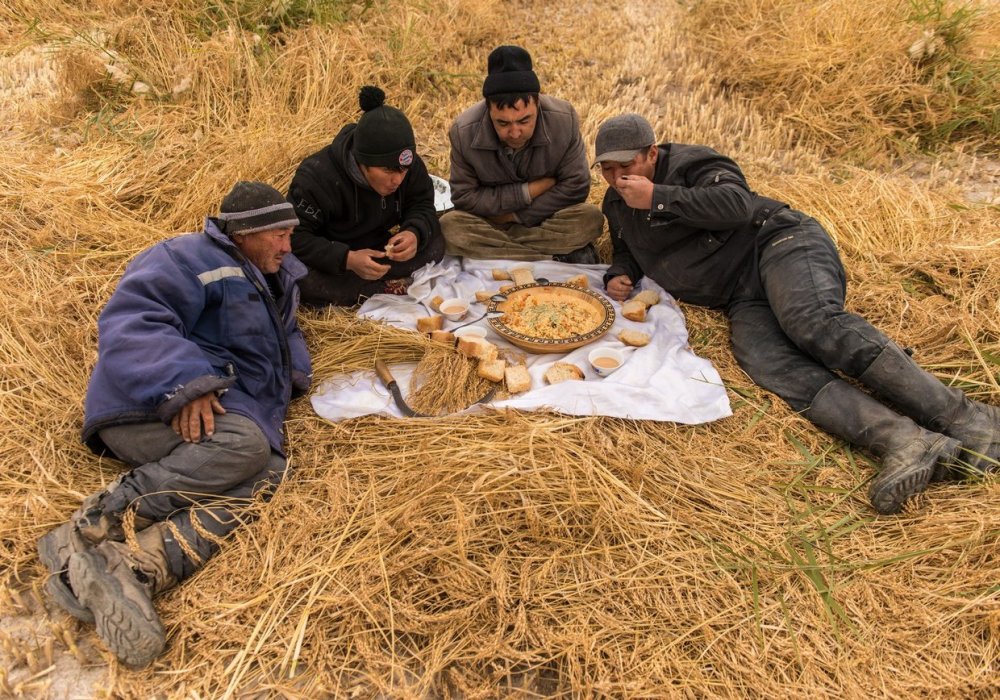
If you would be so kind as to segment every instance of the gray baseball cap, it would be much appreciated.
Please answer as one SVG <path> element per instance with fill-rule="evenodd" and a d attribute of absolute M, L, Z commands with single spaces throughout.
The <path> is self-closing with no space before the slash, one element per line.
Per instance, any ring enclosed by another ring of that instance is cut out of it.
<path fill-rule="evenodd" d="M 654 132 L 648 121 L 638 114 L 632 113 L 626 113 L 606 120 L 599 128 L 595 140 L 596 162 L 610 161 L 623 163 L 631 160 L 639 153 L 653 145 L 656 141 Z"/>

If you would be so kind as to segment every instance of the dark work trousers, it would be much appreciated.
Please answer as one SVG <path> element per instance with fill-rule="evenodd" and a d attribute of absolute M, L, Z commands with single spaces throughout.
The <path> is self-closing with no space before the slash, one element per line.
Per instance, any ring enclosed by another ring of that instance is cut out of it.
<path fill-rule="evenodd" d="M 817 221 L 797 211 L 784 209 L 773 214 L 761 230 L 756 279 L 752 280 L 728 307 L 735 358 L 755 383 L 778 395 L 798 412 L 807 409 L 822 387 L 837 378 L 832 369 L 856 378 L 862 374 L 890 341 L 886 336 L 861 317 L 844 310 L 846 287 L 845 273 L 834 243 Z"/>
<path fill-rule="evenodd" d="M 385 281 L 408 277 L 426 264 L 440 261 L 444 255 L 445 245 L 443 236 L 438 232 L 434 232 L 426 246 L 417 252 L 413 258 L 407 261 L 390 261 L 390 271 L 379 280 L 365 280 L 349 270 L 339 275 L 329 275 L 310 268 L 306 277 L 298 282 L 302 301 L 312 306 L 339 305 L 352 306 L 375 294 L 383 292 Z M 386 239 L 391 236 L 387 232 Z"/>
<path fill-rule="evenodd" d="M 257 496 L 268 498 L 283 477 L 286 463 L 283 456 L 272 451 L 264 434 L 252 420 L 240 415 L 229 413 L 215 416 L 215 431 L 212 437 L 196 443 L 187 443 L 168 426 L 159 422 L 123 425 L 101 430 L 100 437 L 117 457 L 133 467 L 100 503 L 105 512 L 118 514 L 133 506 L 137 516 L 153 521 L 167 521 L 176 528 L 176 536 L 164 540 L 172 573 L 180 580 L 190 576 L 218 551 L 220 541 L 247 518 L 248 507 Z"/>

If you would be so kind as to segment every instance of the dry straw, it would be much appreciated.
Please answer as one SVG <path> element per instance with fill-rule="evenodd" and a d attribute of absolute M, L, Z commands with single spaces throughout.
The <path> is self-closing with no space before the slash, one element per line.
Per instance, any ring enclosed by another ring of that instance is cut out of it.
<path fill-rule="evenodd" d="M 419 148 L 434 172 L 447 173 L 446 127 L 460 110 L 477 100 L 487 53 L 496 44 L 518 42 L 531 48 L 544 89 L 576 104 L 589 145 L 601 120 L 622 110 L 647 113 L 661 139 L 708 143 L 742 162 L 754 188 L 815 214 L 835 234 L 850 269 L 851 308 L 866 314 L 940 376 L 1000 404 L 997 209 L 954 208 L 961 194 L 911 182 L 899 173 L 836 166 L 792 139 L 796 108 L 769 117 L 714 90 L 719 69 L 699 58 L 672 8 L 636 1 L 609 8 L 568 3 L 406 2 L 350 5 L 343 24 L 299 26 L 259 39 L 193 0 L 170 2 L 139 16 L 131 3 L 15 2 L 0 12 L 0 66 L 24 72 L 44 47 L 60 80 L 56 88 L 30 95 L 32 105 L 0 103 L 6 148 L 0 154 L 4 312 L 0 320 L 0 495 L 0 608 L 6 625 L 51 615 L 52 625 L 4 644 L 1 691 L 59 695 L 66 678 L 46 663 L 109 663 L 103 688 L 120 697 L 507 697 L 518 693 L 578 697 L 985 697 L 997 694 L 1000 617 L 997 481 L 935 485 L 900 516 L 876 519 L 864 496 L 871 460 L 816 430 L 742 375 L 729 352 L 725 320 L 716 312 L 686 307 L 692 348 L 715 363 L 728 386 L 735 416 L 709 425 L 689 426 L 509 411 L 413 420 L 366 417 L 334 424 L 318 419 L 306 398 L 294 402 L 288 423 L 291 477 L 206 567 L 157 602 L 170 638 L 166 654 L 144 672 L 127 671 L 102 654 L 90 629 L 38 604 L 42 570 L 33 543 L 122 467 L 90 455 L 78 442 L 82 399 L 96 350 L 96 318 L 130 257 L 153 242 L 201 225 L 236 178 L 262 178 L 284 188 L 300 159 L 328 143 L 340 125 L 357 117 L 357 88 L 376 81 L 415 124 Z M 319 383 L 337 374 L 370 370 L 377 355 L 391 364 L 424 360 L 408 395 L 431 412 L 451 413 L 483 388 L 464 363 L 417 334 L 358 319 L 347 311 L 302 311 Z M 811 56 L 811 47 L 795 45 L 783 53 Z M 591 201 L 599 202 L 604 186 L 595 176 Z M 439 383 L 449 390 L 420 397 Z"/>
<path fill-rule="evenodd" d="M 710 60 L 720 85 L 750 99 L 765 112 L 786 119 L 802 139 L 829 152 L 859 161 L 880 160 L 918 147 L 936 147 L 956 140 L 997 154 L 1000 60 L 996 39 L 1000 26 L 1000 10 L 995 2 L 975 0 L 893 0 L 870 4 L 853 0 L 767 0 L 749 3 L 742 0 L 707 0 L 690 3 L 685 27 L 699 38 L 700 48 Z"/>

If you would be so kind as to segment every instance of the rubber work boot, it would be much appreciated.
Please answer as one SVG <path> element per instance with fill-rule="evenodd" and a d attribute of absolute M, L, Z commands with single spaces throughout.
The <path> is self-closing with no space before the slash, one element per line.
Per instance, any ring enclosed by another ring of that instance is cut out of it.
<path fill-rule="evenodd" d="M 137 534 L 139 550 L 132 550 L 127 544 L 108 540 L 95 547 L 73 554 L 69 563 L 70 582 L 80 602 L 93 612 L 97 634 L 120 661 L 132 668 L 143 668 L 160 655 L 166 644 L 165 632 L 151 600 L 154 595 L 175 585 L 177 580 L 169 568 L 163 537 L 166 523 L 157 523 Z"/>
<path fill-rule="evenodd" d="M 951 464 L 961 448 L 958 440 L 922 428 L 905 416 L 901 416 L 860 390 L 841 380 L 834 380 L 822 388 L 804 415 L 821 428 L 855 445 L 866 448 L 882 460 L 882 468 L 872 481 L 869 490 L 869 498 L 874 508 L 881 514 L 894 514 L 900 511 L 907 500 L 925 490 L 939 462 Z"/>
<path fill-rule="evenodd" d="M 975 471 L 989 473 L 1000 470 L 1000 408 L 969 399 L 960 389 L 947 386 L 917 365 L 904 351 L 891 342 L 860 377 L 860 381 L 926 428 L 959 440 L 963 446 L 962 461 Z M 938 475 L 945 478 L 961 476 L 969 470 L 958 466 Z"/>

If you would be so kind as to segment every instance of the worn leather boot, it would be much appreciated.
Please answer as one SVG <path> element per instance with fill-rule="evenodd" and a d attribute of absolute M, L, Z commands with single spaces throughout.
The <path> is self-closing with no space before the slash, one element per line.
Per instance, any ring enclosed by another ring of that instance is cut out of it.
<path fill-rule="evenodd" d="M 971 470 L 988 473 L 1000 470 L 1000 408 L 969 399 L 960 389 L 949 387 L 921 368 L 895 344 L 889 343 L 861 376 L 859 380 L 920 424 L 933 431 L 947 435 L 960 441 L 963 449 L 961 460 L 969 466 L 963 470 L 960 465 L 936 476 L 945 478 L 961 476 Z"/>
<path fill-rule="evenodd" d="M 113 653 L 126 665 L 133 668 L 144 668 L 162 653 L 166 643 L 165 632 L 151 600 L 154 595 L 175 585 L 177 581 L 169 566 L 164 544 L 164 535 L 168 530 L 165 523 L 156 523 L 136 535 L 140 547 L 134 551 L 128 544 L 108 540 L 97 546 L 73 554 L 69 562 L 69 579 L 78 600 L 92 612 L 97 633 Z"/>
<path fill-rule="evenodd" d="M 120 515 L 107 512 L 97 503 L 94 507 L 85 510 L 73 521 L 76 530 L 82 538 L 91 544 L 96 545 L 106 540 L 125 541 L 125 535 Z"/>
<path fill-rule="evenodd" d="M 37 547 L 39 558 L 50 572 L 44 586 L 46 591 L 60 607 L 74 617 L 88 623 L 93 622 L 93 614 L 79 602 L 69 583 L 68 564 L 71 555 L 100 543 L 104 539 L 95 531 L 90 531 L 90 537 L 86 537 L 79 531 L 79 524 L 88 512 L 93 513 L 100 510 L 100 503 L 106 495 L 112 492 L 120 482 L 120 477 L 108 485 L 106 489 L 96 492 L 85 498 L 81 505 L 70 517 L 68 522 L 56 527 L 38 540 Z M 136 516 L 135 527 L 137 531 L 149 526 L 152 521 Z M 123 540 L 125 538 L 118 520 L 118 533 Z"/>
<path fill-rule="evenodd" d="M 81 536 L 76 526 L 77 521 L 87 512 L 97 508 L 105 496 L 116 488 L 121 481 L 120 477 L 113 481 L 104 489 L 96 492 L 85 498 L 80 507 L 70 516 L 69 521 L 55 528 L 39 539 L 37 543 L 39 558 L 50 572 L 45 584 L 45 589 L 58 605 L 74 617 L 88 623 L 93 622 L 93 614 L 85 607 L 80 604 L 70 586 L 68 579 L 68 561 L 73 554 L 91 547 L 94 543 Z"/>
<path fill-rule="evenodd" d="M 91 611 L 80 603 L 70 585 L 68 575 L 68 561 L 74 553 L 83 551 L 94 546 L 78 534 L 72 520 L 55 528 L 38 540 L 37 546 L 39 558 L 49 571 L 44 587 L 46 591 L 60 607 L 75 618 L 91 624 L 94 620 Z"/>
<path fill-rule="evenodd" d="M 958 440 L 923 429 L 907 417 L 899 415 L 870 396 L 841 380 L 834 380 L 821 389 L 804 415 L 821 428 L 855 445 L 866 448 L 882 460 L 882 468 L 870 484 L 869 499 L 879 514 L 893 514 L 899 512 L 907 500 L 923 491 L 928 484 L 939 462 L 952 463 L 961 448 Z"/>

